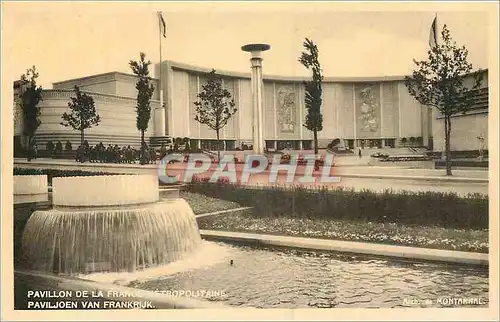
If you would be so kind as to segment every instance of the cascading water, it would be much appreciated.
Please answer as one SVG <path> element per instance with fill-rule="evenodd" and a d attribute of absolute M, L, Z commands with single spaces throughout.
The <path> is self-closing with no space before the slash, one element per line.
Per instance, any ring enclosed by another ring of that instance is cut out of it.
<path fill-rule="evenodd" d="M 166 264 L 180 259 L 201 245 L 201 239 L 194 214 L 187 202 L 182 199 L 159 200 L 158 180 L 156 176 L 119 175 L 111 176 L 53 178 L 53 209 L 34 212 L 26 224 L 22 239 L 22 262 L 27 269 L 63 273 L 67 274 L 100 271 L 116 272 L 128 271 Z"/>

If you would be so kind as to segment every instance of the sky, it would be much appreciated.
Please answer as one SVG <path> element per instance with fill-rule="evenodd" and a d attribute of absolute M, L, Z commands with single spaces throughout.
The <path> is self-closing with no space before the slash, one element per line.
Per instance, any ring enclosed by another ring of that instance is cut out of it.
<path fill-rule="evenodd" d="M 308 76 L 308 71 L 298 62 L 304 38 L 308 37 L 317 44 L 324 75 L 330 77 L 405 75 L 411 73 L 414 59 L 425 59 L 431 23 L 437 12 L 439 26 L 447 24 L 455 41 L 469 49 L 469 60 L 475 68 L 487 68 L 491 19 L 485 6 L 456 7 L 457 5 L 356 3 L 351 5 L 339 3 L 187 3 L 88 3 L 84 2 L 54 3 L 4 2 L 2 6 L 2 55 L 12 77 L 18 77 L 34 64 L 40 73 L 39 82 L 44 88 L 51 88 L 52 82 L 113 71 L 131 73 L 127 61 L 139 59 L 141 50 L 154 63 L 159 62 L 159 25 L 156 11 L 162 11 L 167 24 L 167 38 L 162 40 L 162 58 L 218 70 L 241 72 L 250 72 L 249 54 L 240 50 L 241 46 L 250 43 L 268 43 L 272 48 L 263 54 L 263 75 Z"/>

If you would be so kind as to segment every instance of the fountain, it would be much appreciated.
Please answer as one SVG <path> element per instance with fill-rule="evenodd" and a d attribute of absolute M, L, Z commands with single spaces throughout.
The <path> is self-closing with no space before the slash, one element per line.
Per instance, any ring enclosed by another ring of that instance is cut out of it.
<path fill-rule="evenodd" d="M 13 177 L 14 187 L 14 204 L 29 202 L 42 202 L 48 200 L 48 184 L 47 175 L 17 175 Z"/>
<path fill-rule="evenodd" d="M 52 184 L 52 209 L 35 211 L 29 219 L 23 232 L 21 250 L 23 264 L 26 269 L 67 274 L 86 273 L 101 271 L 113 272 L 130 271 L 166 264 L 179 260 L 201 245 L 201 239 L 194 214 L 187 202 L 180 198 L 161 200 L 159 196 L 158 177 L 151 175 L 116 175 L 111 176 L 75 177 L 54 178 Z"/>
<path fill-rule="evenodd" d="M 43 194 L 48 192 L 47 175 L 17 175 L 13 177 L 14 185 L 14 195 L 26 195 Z"/>

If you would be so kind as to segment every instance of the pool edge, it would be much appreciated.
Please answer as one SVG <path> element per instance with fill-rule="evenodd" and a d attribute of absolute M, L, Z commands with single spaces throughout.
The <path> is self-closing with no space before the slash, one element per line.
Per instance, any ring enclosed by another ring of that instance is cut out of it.
<path fill-rule="evenodd" d="M 424 248 L 358 242 L 297 237 L 236 232 L 208 230 L 200 230 L 201 238 L 208 240 L 226 242 L 234 242 L 258 245 L 262 245 L 283 247 L 322 251 L 326 251 L 364 255 L 380 257 L 386 257 L 410 260 L 415 260 L 482 266 L 489 266 L 489 254 Z"/>

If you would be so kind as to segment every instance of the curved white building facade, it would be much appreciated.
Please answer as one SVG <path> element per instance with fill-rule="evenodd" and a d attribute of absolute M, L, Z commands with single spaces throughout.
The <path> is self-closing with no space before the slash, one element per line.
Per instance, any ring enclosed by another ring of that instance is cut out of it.
<path fill-rule="evenodd" d="M 325 77 L 323 85 L 323 130 L 318 133 L 320 147 L 326 147 L 333 139 L 340 139 L 342 145 L 352 148 L 363 146 L 397 147 L 413 141 L 415 145 L 423 146 L 439 151 L 443 149 L 443 138 L 444 134 L 442 118 L 435 110 L 421 105 L 409 94 L 404 84 L 404 76 L 387 76 L 374 78 L 343 78 Z M 36 134 L 37 145 L 43 150 L 47 141 L 71 141 L 74 147 L 78 146 L 80 137 L 78 132 L 60 125 L 62 115 L 68 108 L 69 97 L 73 95 L 72 87 L 76 84 L 93 97 L 102 120 L 100 125 L 86 131 L 85 135 L 90 144 L 98 143 L 139 146 L 140 134 L 136 127 L 136 76 L 115 72 L 103 74 L 55 83 L 52 90 L 44 90 L 43 95 L 44 100 L 40 103 L 42 123 Z M 154 113 L 160 104 L 159 93 L 154 91 L 150 124 L 146 133 L 147 139 L 155 136 L 154 124 L 165 124 L 165 135 L 191 139 L 191 145 L 209 149 L 215 145 L 216 132 L 195 120 L 195 101 L 207 79 L 206 74 L 212 70 L 164 60 L 161 65 L 163 98 L 165 113 Z M 263 74 L 263 135 L 266 147 L 279 149 L 287 147 L 308 149 L 312 147 L 312 133 L 303 126 L 306 113 L 303 81 L 308 79 L 266 75 L 264 61 Z M 223 79 L 224 87 L 232 94 L 238 111 L 220 133 L 226 149 L 246 147 L 251 148 L 253 134 L 252 121 L 253 117 L 250 73 L 236 73 L 216 70 Z M 486 70 L 483 87 L 478 93 L 474 110 L 466 115 L 458 115 L 452 119 L 452 151 L 478 150 L 478 136 L 484 136 L 487 148 L 488 120 L 488 79 Z M 155 75 L 159 75 L 160 64 L 155 64 Z M 153 118 L 165 115 L 165 123 Z M 21 125 L 17 121 L 16 134 L 20 134 Z M 153 79 L 154 86 L 158 86 L 158 79 Z"/>

